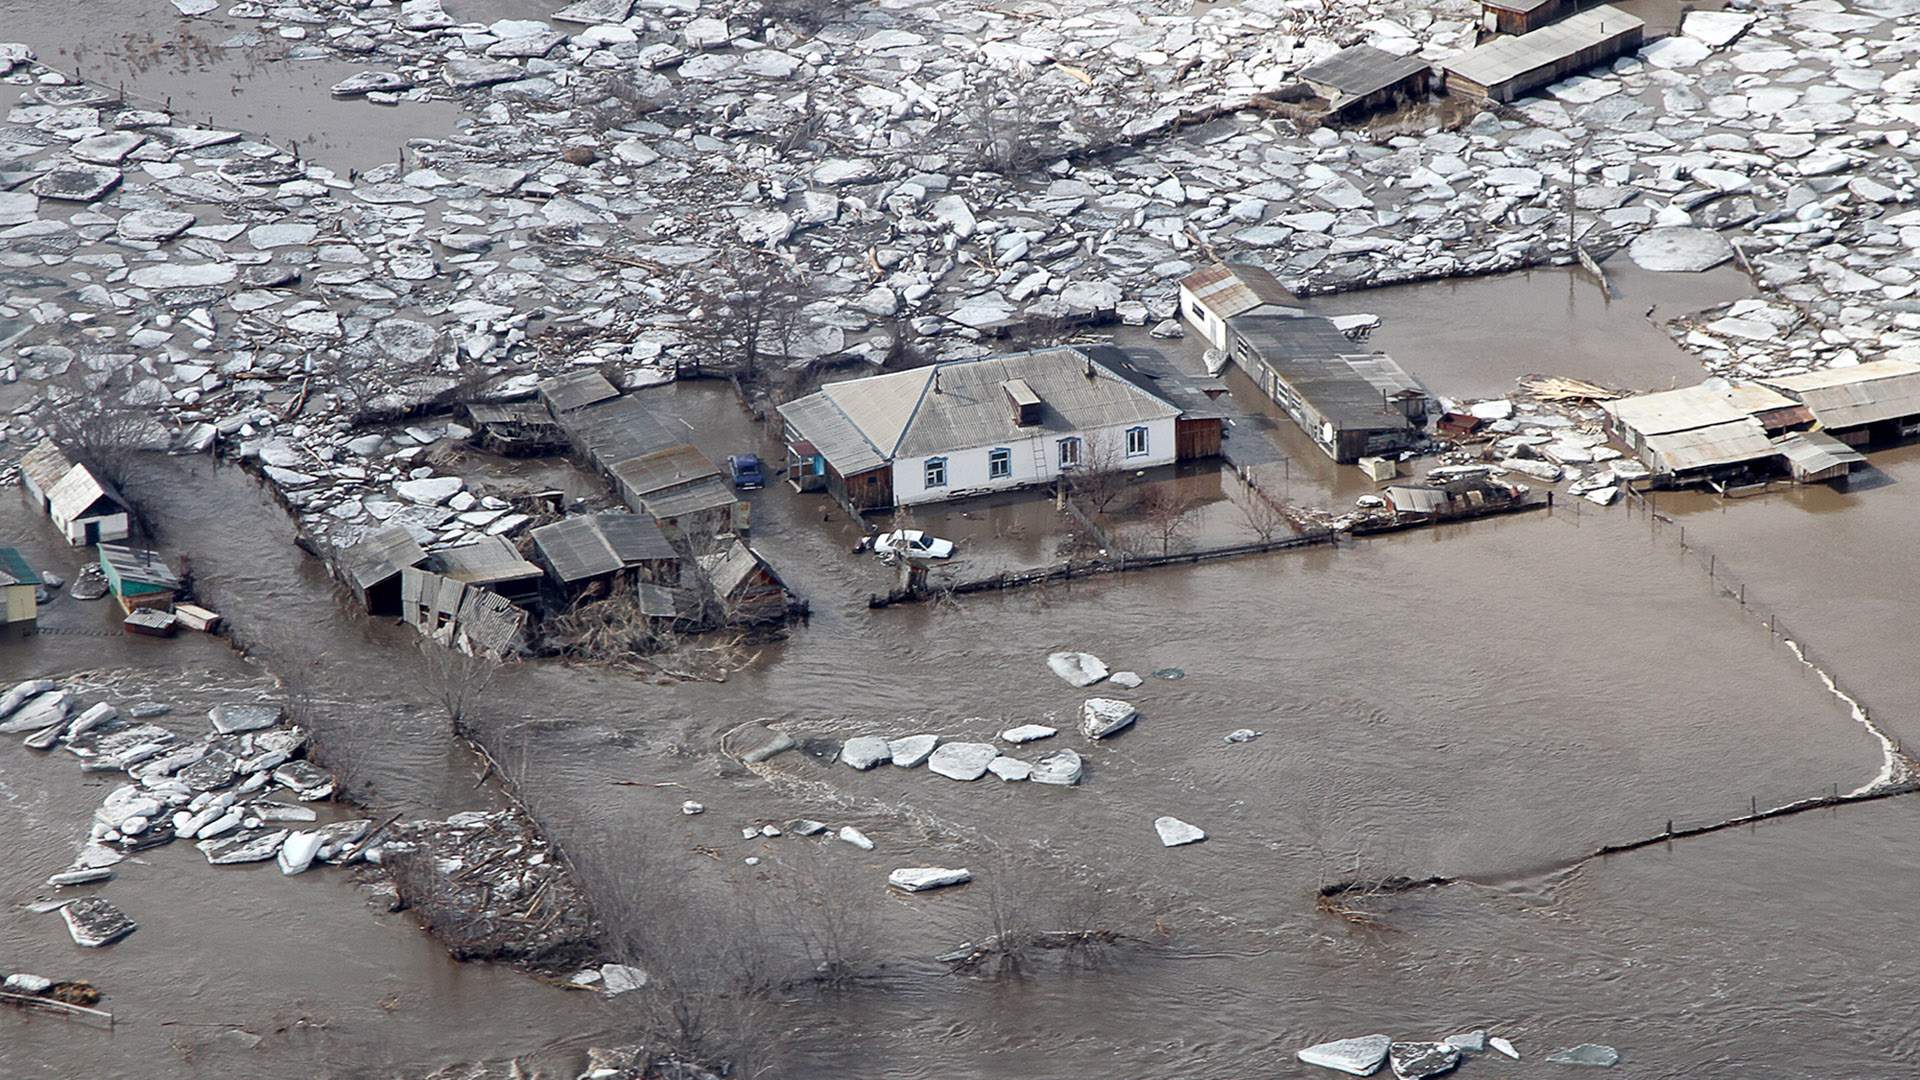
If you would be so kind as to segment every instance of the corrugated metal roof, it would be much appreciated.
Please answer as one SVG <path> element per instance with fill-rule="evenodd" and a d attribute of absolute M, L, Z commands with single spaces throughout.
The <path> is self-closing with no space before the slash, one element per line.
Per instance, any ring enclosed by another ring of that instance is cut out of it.
<path fill-rule="evenodd" d="M 1424 388 L 1387 355 L 1366 352 L 1325 318 L 1250 315 L 1237 318 L 1231 326 L 1238 342 L 1245 344 L 1318 413 L 1344 430 L 1398 429 L 1412 424 L 1404 412 L 1388 400 L 1393 396 L 1408 394 L 1427 395 Z"/>
<path fill-rule="evenodd" d="M 473 543 L 439 550 L 428 555 L 428 568 L 450 579 L 469 584 L 480 585 L 525 580 L 541 576 L 542 572 L 539 567 L 523 559 L 510 543 L 499 537 L 487 537 Z"/>
<path fill-rule="evenodd" d="M 142 549 L 137 550 L 116 544 L 103 543 L 96 545 L 101 559 L 123 583 L 143 584 L 166 588 L 179 588 L 180 580 L 176 573 L 153 551 Z"/>
<path fill-rule="evenodd" d="M 1496 39 L 1441 63 L 1446 72 L 1490 89 L 1528 73 L 1559 63 L 1582 51 L 1597 46 L 1628 32 L 1645 27 L 1641 20 L 1609 5 L 1598 5 L 1526 34 Z"/>
<path fill-rule="evenodd" d="M 484 589 L 474 588 L 466 591 L 457 613 L 457 633 L 464 636 L 472 650 L 498 656 L 505 655 L 516 648 L 527 620 L 527 613 L 500 595 Z"/>
<path fill-rule="evenodd" d="M 559 421 L 574 447 L 601 468 L 610 470 L 613 463 L 674 446 L 686 438 L 687 430 L 671 427 L 631 396 L 621 396 L 568 412 Z"/>
<path fill-rule="evenodd" d="M 1191 272 L 1181 284 L 1203 307 L 1222 320 L 1246 313 L 1267 305 L 1292 313 L 1303 311 L 1297 297 L 1288 290 L 1265 268 L 1250 264 L 1216 264 Z"/>
<path fill-rule="evenodd" d="M 1833 468 L 1865 462 L 1865 457 L 1853 448 L 1824 432 L 1792 433 L 1775 439 L 1776 444 L 1798 474 L 1820 473 Z"/>
<path fill-rule="evenodd" d="M 675 518 L 686 514 L 731 508 L 738 501 L 729 482 L 717 475 L 668 488 L 656 490 L 639 497 L 640 508 L 657 519 Z"/>
<path fill-rule="evenodd" d="M 1558 0 L 1482 0 L 1482 8 L 1524 14 L 1532 12 Z"/>
<path fill-rule="evenodd" d="M 49 512 L 56 521 L 67 523 L 86 517 L 95 504 L 104 501 L 115 507 L 107 513 L 125 511 L 125 502 L 112 488 L 100 482 L 86 466 L 76 465 L 46 493 L 51 505 Z"/>
<path fill-rule="evenodd" d="M 1846 428 L 1920 415 L 1920 364 L 1885 359 L 1850 367 L 1829 369 L 1768 380 L 1773 385 L 1802 401 L 1822 425 L 1828 428 Z"/>
<path fill-rule="evenodd" d="M 1744 416 L 1735 421 L 1645 437 L 1645 445 L 1658 470 L 1677 473 L 1716 466 L 1760 461 L 1780 455 L 1781 449 L 1772 442 L 1758 421 Z"/>
<path fill-rule="evenodd" d="M 619 391 L 596 370 L 585 370 L 554 376 L 539 382 L 536 387 L 538 393 L 556 415 L 562 414 L 619 396 Z"/>
<path fill-rule="evenodd" d="M 1450 495 L 1445 489 L 1432 487 L 1399 485 L 1388 487 L 1384 494 L 1395 510 L 1404 513 L 1436 514 L 1446 510 L 1450 502 Z"/>
<path fill-rule="evenodd" d="M 341 557 L 350 581 L 363 590 L 391 577 L 407 567 L 418 565 L 428 557 L 408 529 L 399 525 L 388 525 L 343 551 Z"/>
<path fill-rule="evenodd" d="M 571 517 L 533 530 L 531 540 L 561 582 L 573 583 L 612 573 L 642 562 L 677 558 L 677 553 L 653 521 L 632 513 L 614 513 Z"/>
<path fill-rule="evenodd" d="M 1603 402 L 1600 407 L 1627 427 L 1644 437 L 1728 423 L 1748 418 L 1753 410 L 1736 403 L 1730 385 L 1723 383 L 1709 383 Z M 1743 389 L 1738 398 L 1743 402 L 1764 403 L 1768 400 Z M 1792 405 L 1790 400 L 1773 394 L 1777 400 L 1762 407 L 1771 408 Z"/>
<path fill-rule="evenodd" d="M 705 477 L 716 477 L 720 475 L 718 468 L 695 447 L 683 443 L 616 462 L 610 470 L 625 493 L 637 497 L 683 484 Z"/>
<path fill-rule="evenodd" d="M 1226 395 L 1228 388 L 1222 380 L 1188 369 L 1158 350 L 1137 346 L 1094 345 L 1080 347 L 1103 365 L 1147 391 L 1175 406 L 1184 420 L 1223 419 L 1229 412 L 1218 404 L 1218 396 Z"/>
<path fill-rule="evenodd" d="M 1363 43 L 1347 48 L 1300 71 L 1299 77 L 1317 86 L 1333 90 L 1339 99 L 1363 97 L 1430 70 L 1430 65 L 1414 56 L 1399 56 Z"/>
<path fill-rule="evenodd" d="M 889 458 L 867 438 L 830 397 L 823 393 L 816 392 L 779 406 L 781 416 L 804 443 L 810 444 L 841 476 L 852 476 L 885 466 Z"/>

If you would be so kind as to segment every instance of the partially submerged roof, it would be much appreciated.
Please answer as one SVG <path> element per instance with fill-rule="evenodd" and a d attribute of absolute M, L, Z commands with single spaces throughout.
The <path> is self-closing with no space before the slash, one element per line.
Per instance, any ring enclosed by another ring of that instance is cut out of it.
<path fill-rule="evenodd" d="M 717 595 L 730 598 L 762 565 L 761 561 L 748 545 L 736 538 L 723 551 L 701 556 L 698 561 Z"/>
<path fill-rule="evenodd" d="M 538 403 L 530 401 L 502 402 L 484 402 L 477 401 L 465 403 L 465 409 L 473 421 L 481 425 L 500 424 L 519 424 L 549 426 L 554 424 L 553 418 L 547 409 Z"/>
<path fill-rule="evenodd" d="M 543 575 L 539 567 L 523 559 L 510 543 L 499 537 L 486 537 L 474 543 L 439 550 L 430 554 L 427 561 L 428 569 L 449 579 L 471 585 L 484 585 L 528 580 Z"/>
<path fill-rule="evenodd" d="M 1526 74 L 1565 61 L 1621 35 L 1645 28 L 1641 19 L 1604 3 L 1525 34 L 1495 39 L 1441 63 L 1446 72 L 1484 87 L 1494 87 Z"/>
<path fill-rule="evenodd" d="M 700 478 L 691 482 L 653 491 L 637 496 L 641 508 L 657 520 L 666 520 L 698 512 L 727 510 L 738 502 L 730 483 L 722 477 L 715 475 Z"/>
<path fill-rule="evenodd" d="M 1755 410 L 1747 406 L 1757 405 L 1767 409 L 1792 406 L 1791 401 L 1776 394 L 1769 399 L 1743 389 L 1737 393 L 1724 381 L 1712 381 L 1697 385 L 1603 402 L 1600 407 L 1624 425 L 1645 437 L 1729 423 L 1749 418 Z"/>
<path fill-rule="evenodd" d="M 1645 446 L 1658 469 L 1675 473 L 1762 460 L 1779 455 L 1783 451 L 1771 441 L 1762 425 L 1751 417 L 1742 416 L 1738 420 L 1645 437 Z"/>
<path fill-rule="evenodd" d="M 631 512 L 573 516 L 531 531 L 531 540 L 560 582 L 571 583 L 588 580 L 645 562 L 676 559 L 677 553 L 653 521 Z"/>
<path fill-rule="evenodd" d="M 428 557 L 409 530 L 400 525 L 389 525 L 342 551 L 341 558 L 351 583 L 363 590 L 399 574 L 406 567 L 417 566 Z"/>
<path fill-rule="evenodd" d="M 1224 320 L 1268 305 L 1291 314 L 1302 311 L 1297 297 L 1288 290 L 1265 268 L 1250 264 L 1229 264 L 1217 263 L 1191 272 L 1182 281 L 1182 287 L 1218 318 Z"/>
<path fill-rule="evenodd" d="M 1822 426 L 1830 428 L 1848 428 L 1920 414 L 1920 364 L 1896 360 L 1881 360 L 1849 367 L 1835 368 L 1766 380 L 1769 384 L 1804 403 Z"/>
<path fill-rule="evenodd" d="M 42 584 L 42 578 L 30 565 L 20 551 L 12 547 L 0 547 L 0 586 L 24 585 L 35 586 Z"/>
<path fill-rule="evenodd" d="M 1400 56 L 1363 43 L 1347 48 L 1300 71 L 1299 77 L 1318 87 L 1334 91 L 1336 103 L 1340 99 L 1364 97 L 1431 70 L 1429 64 L 1415 56 Z"/>
<path fill-rule="evenodd" d="M 176 573 L 152 550 L 134 549 L 121 545 L 102 543 L 97 546 L 101 561 L 123 584 L 137 584 L 166 589 L 177 589 L 181 583 Z"/>
<path fill-rule="evenodd" d="M 1405 427 L 1409 422 L 1405 412 L 1391 403 L 1399 397 L 1428 396 L 1424 387 L 1387 354 L 1369 352 L 1339 331 L 1329 320 L 1319 317 L 1281 317 L 1259 315 L 1242 317 L 1234 322 L 1234 332 L 1281 378 L 1317 412 L 1340 427 L 1357 430 Z"/>
<path fill-rule="evenodd" d="M 1842 466 L 1850 466 L 1866 461 L 1865 456 L 1833 436 L 1823 432 L 1801 432 L 1778 437 L 1774 442 L 1798 474 L 1818 473 Z"/>
<path fill-rule="evenodd" d="M 1395 485 L 1387 488 L 1384 494 L 1396 511 L 1403 513 L 1434 514 L 1446 511 L 1450 502 L 1450 495 L 1444 488 L 1410 485 Z"/>
<path fill-rule="evenodd" d="M 620 391 L 596 370 L 586 370 L 550 377 L 537 383 L 537 392 L 554 414 L 559 415 L 618 396 Z"/>

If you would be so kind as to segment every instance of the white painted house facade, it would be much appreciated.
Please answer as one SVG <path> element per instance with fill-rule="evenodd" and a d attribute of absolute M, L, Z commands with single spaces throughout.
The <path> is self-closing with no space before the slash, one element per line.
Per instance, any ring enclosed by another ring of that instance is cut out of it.
<path fill-rule="evenodd" d="M 1101 361 L 1099 348 L 1060 347 L 1002 357 L 953 362 L 826 385 L 817 392 L 784 405 L 791 476 L 826 477 L 826 491 L 858 493 L 885 487 L 859 505 L 859 509 L 923 504 L 1048 483 L 1079 468 L 1142 469 L 1179 461 L 1181 408 Z"/>
<path fill-rule="evenodd" d="M 50 439 L 37 446 L 22 458 L 21 473 L 25 490 L 41 512 L 47 515 L 71 546 L 88 546 L 128 538 L 131 519 L 124 500 L 85 466 L 73 463 Z"/>

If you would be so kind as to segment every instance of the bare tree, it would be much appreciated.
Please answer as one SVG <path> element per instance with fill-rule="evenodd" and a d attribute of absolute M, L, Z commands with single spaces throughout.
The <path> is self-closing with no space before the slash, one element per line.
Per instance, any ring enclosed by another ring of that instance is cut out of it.
<path fill-rule="evenodd" d="M 444 712 L 451 728 L 457 734 L 466 734 L 477 707 L 485 699 L 500 665 L 493 657 L 483 654 L 472 655 L 422 637 L 418 644 L 425 686 L 434 701 Z"/>
<path fill-rule="evenodd" d="M 149 531 L 145 513 L 130 493 L 133 468 L 143 452 L 164 446 L 166 434 L 150 410 L 126 404 L 121 394 L 112 388 L 112 372 L 98 373 L 75 364 L 47 394 L 51 406 L 48 425 L 52 439 L 73 463 L 84 466 L 101 482 L 114 489 L 127 501 L 130 514 L 143 531 Z"/>
<path fill-rule="evenodd" d="M 1236 505 L 1242 523 L 1257 536 L 1261 543 L 1271 543 L 1278 537 L 1291 531 L 1291 521 L 1283 508 L 1270 500 L 1262 493 L 1249 487 L 1242 494 Z"/>
<path fill-rule="evenodd" d="M 1171 555 L 1177 547 L 1183 545 L 1194 515 L 1198 508 L 1198 502 L 1169 485 L 1156 485 L 1142 500 L 1140 504 L 1144 530 L 1163 556 Z"/>
<path fill-rule="evenodd" d="M 761 13 L 768 19 L 783 24 L 796 33 L 805 36 L 812 36 L 827 26 L 835 13 L 835 4 L 830 0 L 760 0 Z"/>
<path fill-rule="evenodd" d="M 785 261 L 765 252 L 747 252 L 730 255 L 714 280 L 695 293 L 695 314 L 686 334 L 698 367 L 735 375 L 748 382 L 758 379 L 763 360 L 787 358 L 803 329 L 802 310 L 807 300 L 797 277 Z"/>
<path fill-rule="evenodd" d="M 1106 518 L 1114 503 L 1130 488 L 1121 441 L 1108 432 L 1095 431 L 1085 435 L 1081 443 L 1079 463 L 1063 473 L 1069 493 L 1090 517 Z"/>
<path fill-rule="evenodd" d="M 670 625 L 647 615 L 640 602 L 638 583 L 622 575 L 608 587 L 583 594 L 564 612 L 544 621 L 542 631 L 550 647 L 569 656 L 592 660 L 609 660 L 631 655 L 658 651 L 671 645 L 676 637 Z"/>

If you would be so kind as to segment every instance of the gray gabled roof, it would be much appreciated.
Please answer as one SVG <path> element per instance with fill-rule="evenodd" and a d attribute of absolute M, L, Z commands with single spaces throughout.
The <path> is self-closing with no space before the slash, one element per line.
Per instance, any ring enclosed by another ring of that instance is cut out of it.
<path fill-rule="evenodd" d="M 1308 82 L 1334 91 L 1338 99 L 1363 97 L 1430 70 L 1430 65 L 1415 56 L 1399 56 L 1363 43 L 1345 49 L 1300 71 L 1299 76 Z"/>
<path fill-rule="evenodd" d="M 341 558 L 351 583 L 364 590 L 401 572 L 405 567 L 418 566 L 427 556 L 410 531 L 400 525 L 389 525 L 342 551 Z"/>
<path fill-rule="evenodd" d="M 537 385 L 538 394 L 556 416 L 618 396 L 620 391 L 596 370 L 584 370 L 551 377 L 540 381 Z"/>
<path fill-rule="evenodd" d="M 1007 356 L 950 362 L 918 369 L 825 385 L 819 392 L 781 406 L 781 413 L 800 438 L 809 442 L 844 476 L 866 471 L 901 457 L 914 458 L 1012 442 L 1045 433 L 1099 430 L 1179 416 L 1180 408 L 1102 363 L 1095 350 L 1060 346 Z M 1016 381 L 1040 399 L 1036 424 L 1016 425 L 1005 385 Z"/>
<path fill-rule="evenodd" d="M 1920 414 L 1920 364 L 1896 360 L 1882 360 L 1846 367 L 1824 369 L 1803 374 L 1773 378 L 1765 382 L 1804 403 L 1823 427 L 1847 428 Z"/>
<path fill-rule="evenodd" d="M 645 562 L 676 559 L 678 554 L 654 522 L 631 512 L 574 516 L 533 530 L 531 540 L 561 583 L 573 583 L 604 575 Z"/>
<path fill-rule="evenodd" d="M 1495 39 L 1441 63 L 1448 74 L 1490 88 L 1550 66 L 1645 26 L 1641 20 L 1605 3 L 1525 34 Z"/>
<path fill-rule="evenodd" d="M 500 537 L 485 537 L 475 542 L 434 552 L 428 557 L 428 568 L 449 579 L 472 585 L 483 585 L 525 580 L 542 576 L 540 568 L 522 559 L 513 546 Z"/>

